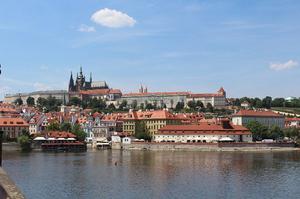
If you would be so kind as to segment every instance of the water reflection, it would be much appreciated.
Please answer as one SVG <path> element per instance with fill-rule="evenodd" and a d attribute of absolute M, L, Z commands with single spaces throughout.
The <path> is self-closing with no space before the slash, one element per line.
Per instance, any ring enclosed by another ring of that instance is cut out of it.
<path fill-rule="evenodd" d="M 243 152 L 160 152 L 138 151 L 106 151 L 92 152 L 72 154 L 68 153 L 33 153 L 29 154 L 11 153 L 6 153 L 4 157 L 4 167 L 23 191 L 28 198 L 147 198 L 272 198 L 293 198 L 300 193 L 299 189 L 300 167 L 300 152 L 253 152 L 249 153 Z"/>

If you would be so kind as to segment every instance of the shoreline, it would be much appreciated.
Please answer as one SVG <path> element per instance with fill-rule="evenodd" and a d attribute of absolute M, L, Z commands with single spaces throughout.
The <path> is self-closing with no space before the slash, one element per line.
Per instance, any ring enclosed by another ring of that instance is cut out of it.
<path fill-rule="evenodd" d="M 188 149 L 149 149 L 133 148 L 129 148 L 123 149 L 121 150 L 128 151 L 166 151 L 173 152 L 177 151 L 193 152 L 283 152 L 296 151 L 300 151 L 300 148 L 285 147 L 271 148 L 254 148 L 248 147 L 250 148 L 214 148 Z M 120 150 L 118 149 L 111 149 L 114 150 Z"/>
<path fill-rule="evenodd" d="M 219 147 L 216 145 L 190 145 L 186 144 L 182 145 L 174 144 L 162 144 L 144 143 L 140 143 L 124 144 L 118 143 L 112 145 L 112 148 L 107 150 L 141 151 L 167 151 L 172 152 L 177 151 L 196 152 L 194 151 L 203 152 L 271 152 L 275 151 L 277 152 L 300 151 L 300 147 Z M 2 151 L 4 152 L 17 151 L 21 152 L 21 149 L 18 143 L 3 143 Z M 86 150 L 89 152 L 93 151 L 94 152 L 101 151 L 101 149 L 90 149 Z M 32 152 L 42 152 L 42 149 L 33 149 Z"/>
<path fill-rule="evenodd" d="M 238 144 L 234 146 L 234 145 L 231 144 L 227 145 L 222 144 L 220 145 L 216 143 L 196 144 L 188 144 L 166 143 L 163 144 L 159 143 L 137 143 L 136 142 L 129 144 L 115 143 L 112 145 L 112 149 L 119 150 L 133 150 L 156 151 L 206 151 L 204 152 L 211 151 L 217 151 L 221 152 L 230 151 L 232 152 L 237 151 L 249 152 L 262 151 L 296 151 L 300 150 L 300 148 L 296 147 L 292 144 L 284 144 L 280 145 L 276 144 L 272 145 L 268 144 L 248 144 L 242 145 Z"/>

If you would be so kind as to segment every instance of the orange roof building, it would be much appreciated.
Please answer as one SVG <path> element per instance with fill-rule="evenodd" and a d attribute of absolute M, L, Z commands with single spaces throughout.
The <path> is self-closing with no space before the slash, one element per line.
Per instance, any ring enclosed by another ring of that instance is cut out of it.
<path fill-rule="evenodd" d="M 23 130 L 29 131 L 29 125 L 24 119 L 20 118 L 0 118 L 0 131 L 1 129 L 4 133 L 4 138 L 9 139 L 14 139 L 21 135 Z"/>
<path fill-rule="evenodd" d="M 151 135 L 155 135 L 159 129 L 166 125 L 171 124 L 181 124 L 182 122 L 182 118 L 178 117 L 174 114 L 173 114 L 166 110 L 156 110 L 152 111 L 132 111 L 123 115 L 122 119 L 123 123 L 123 132 L 124 132 L 130 135 L 134 135 L 136 130 L 137 129 L 141 126 L 144 126 L 149 133 Z"/>
<path fill-rule="evenodd" d="M 209 123 L 202 123 L 198 125 L 168 125 L 159 129 L 157 134 L 154 137 L 154 141 L 159 142 L 178 142 L 184 143 L 207 142 L 229 141 L 238 142 L 252 142 L 252 133 L 246 128 L 242 126 L 234 125 L 229 122 L 229 120 L 224 119 L 215 124 Z"/>

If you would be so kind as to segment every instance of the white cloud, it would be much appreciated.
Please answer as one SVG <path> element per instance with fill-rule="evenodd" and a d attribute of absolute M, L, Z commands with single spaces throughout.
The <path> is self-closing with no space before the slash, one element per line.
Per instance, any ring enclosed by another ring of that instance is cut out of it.
<path fill-rule="evenodd" d="M 96 31 L 94 27 L 92 26 L 88 26 L 84 24 L 81 24 L 77 30 L 80 32 L 95 32 Z"/>
<path fill-rule="evenodd" d="M 290 60 L 284 63 L 270 63 L 270 69 L 277 71 L 290 69 L 295 67 L 299 65 L 298 62 L 297 62 L 293 60 Z"/>
<path fill-rule="evenodd" d="M 112 28 L 131 27 L 132 27 L 136 24 L 136 20 L 126 14 L 116 10 L 105 8 L 100 10 L 99 10 L 92 15 L 91 18 L 92 21 L 103 26 Z"/>

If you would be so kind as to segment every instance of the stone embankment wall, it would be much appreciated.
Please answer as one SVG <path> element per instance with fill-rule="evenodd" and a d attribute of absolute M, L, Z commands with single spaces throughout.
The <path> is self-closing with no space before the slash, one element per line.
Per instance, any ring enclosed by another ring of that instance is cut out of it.
<path fill-rule="evenodd" d="M 112 149 L 135 150 L 143 150 L 164 151 L 162 150 L 169 151 L 177 151 L 175 150 L 182 151 L 249 151 L 272 150 L 298 150 L 295 148 L 293 143 L 158 143 L 150 142 L 152 143 L 142 142 L 134 142 L 130 144 L 122 144 L 120 143 L 112 145 Z"/>
<path fill-rule="evenodd" d="M 23 195 L 6 173 L 1 167 L 0 169 L 0 198 L 3 199 L 25 199 L 24 195 Z"/>
<path fill-rule="evenodd" d="M 8 143 L 3 143 L 2 146 L 2 150 L 5 151 L 20 151 L 21 149 L 19 144 L 18 143 L 10 142 Z"/>

